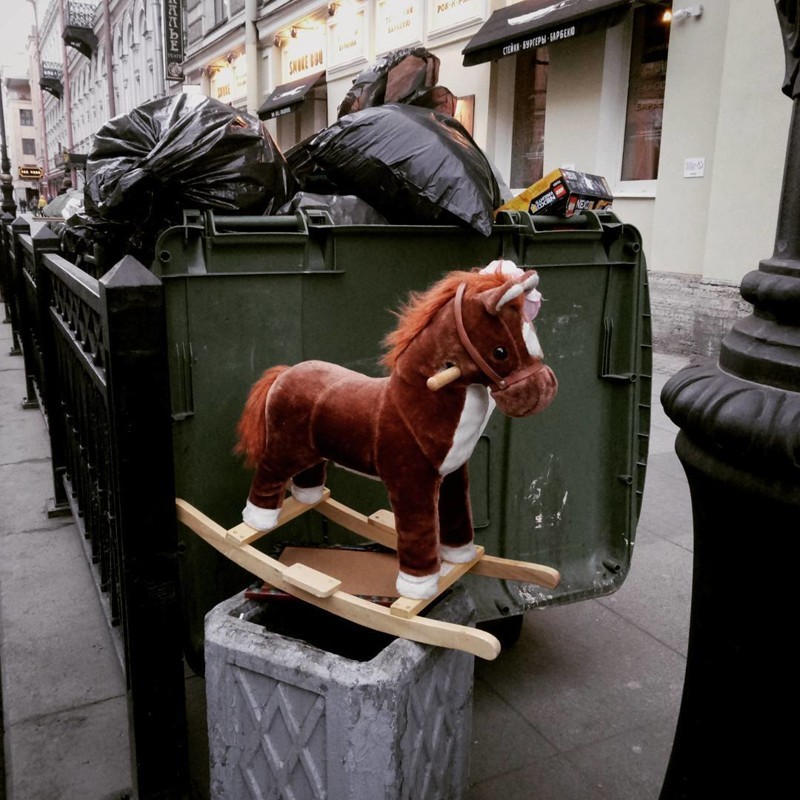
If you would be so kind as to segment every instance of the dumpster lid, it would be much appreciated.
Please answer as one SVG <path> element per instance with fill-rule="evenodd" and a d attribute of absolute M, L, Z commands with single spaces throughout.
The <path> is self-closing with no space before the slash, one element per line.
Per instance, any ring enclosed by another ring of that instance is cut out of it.
<path fill-rule="evenodd" d="M 324 70 L 297 80 L 277 86 L 258 109 L 257 116 L 263 120 L 270 119 L 291 112 L 295 106 L 303 102 L 311 89 L 323 82 L 326 74 Z"/>
<path fill-rule="evenodd" d="M 559 41 L 613 26 L 621 22 L 634 0 L 525 0 L 495 11 L 462 50 L 464 66 L 470 66 L 512 55 L 524 50 L 555 43 Z"/>

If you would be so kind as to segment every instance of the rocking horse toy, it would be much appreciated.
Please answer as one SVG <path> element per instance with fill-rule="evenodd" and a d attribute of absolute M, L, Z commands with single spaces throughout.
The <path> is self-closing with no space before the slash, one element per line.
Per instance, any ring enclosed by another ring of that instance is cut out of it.
<path fill-rule="evenodd" d="M 386 338 L 388 377 L 373 378 L 318 360 L 269 368 L 251 389 L 239 422 L 237 451 L 255 471 L 240 525 L 227 532 L 179 499 L 179 518 L 225 554 L 272 585 L 366 626 L 415 640 L 464 650 L 493 659 L 500 650 L 496 639 L 486 632 L 416 616 L 426 605 L 465 572 L 531 582 L 554 588 L 560 575 L 549 567 L 487 556 L 474 542 L 468 487 L 467 462 L 495 407 L 511 417 L 524 417 L 545 410 L 556 394 L 557 382 L 544 357 L 532 323 L 541 302 L 536 271 L 524 271 L 508 261 L 497 261 L 480 271 L 449 273 L 425 293 L 414 294 L 403 310 L 397 328 Z M 399 567 L 396 583 L 399 599 L 388 609 L 340 590 L 341 581 L 299 564 L 288 567 L 248 546 L 252 541 L 311 507 L 357 533 L 396 549 Z M 332 500 L 324 485 L 327 461 L 384 481 L 394 513 L 380 511 L 368 518 Z M 288 487 L 292 497 L 283 502 Z"/>

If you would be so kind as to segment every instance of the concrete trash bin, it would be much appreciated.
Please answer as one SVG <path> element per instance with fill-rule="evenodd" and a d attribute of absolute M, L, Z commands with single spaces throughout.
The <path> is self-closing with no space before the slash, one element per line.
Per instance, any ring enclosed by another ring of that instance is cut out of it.
<path fill-rule="evenodd" d="M 463 652 L 433 647 L 373 632 L 291 599 L 252 603 L 241 593 L 211 609 L 205 620 L 206 687 L 212 800 L 245 800 L 249 798 L 290 798 L 297 800 L 455 800 L 467 791 L 474 657 Z M 464 625 L 474 620 L 476 610 L 468 594 L 458 586 L 431 609 L 430 616 Z"/>

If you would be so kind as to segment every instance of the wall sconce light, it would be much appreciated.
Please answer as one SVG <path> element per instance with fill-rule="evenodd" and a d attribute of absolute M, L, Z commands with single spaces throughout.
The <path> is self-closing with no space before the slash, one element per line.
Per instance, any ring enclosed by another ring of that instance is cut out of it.
<path fill-rule="evenodd" d="M 679 22 L 689 18 L 700 18 L 703 14 L 704 8 L 702 4 L 698 4 L 697 6 L 691 6 L 673 11 L 671 14 L 671 20 Z"/>

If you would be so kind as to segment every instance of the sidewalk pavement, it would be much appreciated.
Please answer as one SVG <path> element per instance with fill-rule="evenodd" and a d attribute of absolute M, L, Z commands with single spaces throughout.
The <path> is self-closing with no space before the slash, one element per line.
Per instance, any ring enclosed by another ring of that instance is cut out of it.
<path fill-rule="evenodd" d="M 676 430 L 661 409 L 658 397 L 663 382 L 687 363 L 683 358 L 656 356 L 650 452 L 644 501 L 631 573 L 615 595 L 525 614 L 520 640 L 493 662 L 476 662 L 469 800 L 552 798 L 556 800 L 657 800 L 668 760 L 680 701 L 686 656 L 692 558 L 691 513 L 686 479 L 672 448 Z M 21 409 L 25 388 L 22 357 L 10 356 L 11 326 L 0 325 L 0 660 L 6 796 L 0 779 L 0 800 L 118 800 L 129 795 L 131 784 L 125 681 L 114 636 L 109 632 L 78 530 L 69 517 L 47 518 L 46 503 L 53 495 L 47 433 L 40 411 Z M 186 672 L 193 799 L 205 800 L 208 785 L 203 680 Z"/>
<path fill-rule="evenodd" d="M 125 678 L 101 606 L 79 532 L 70 517 L 47 518 L 46 503 L 54 496 L 48 435 L 41 411 L 23 409 L 20 404 L 26 393 L 22 357 L 8 355 L 12 345 L 10 324 L 0 324 L 0 654 L 7 800 L 108 800 L 122 797 L 131 786 Z"/>

